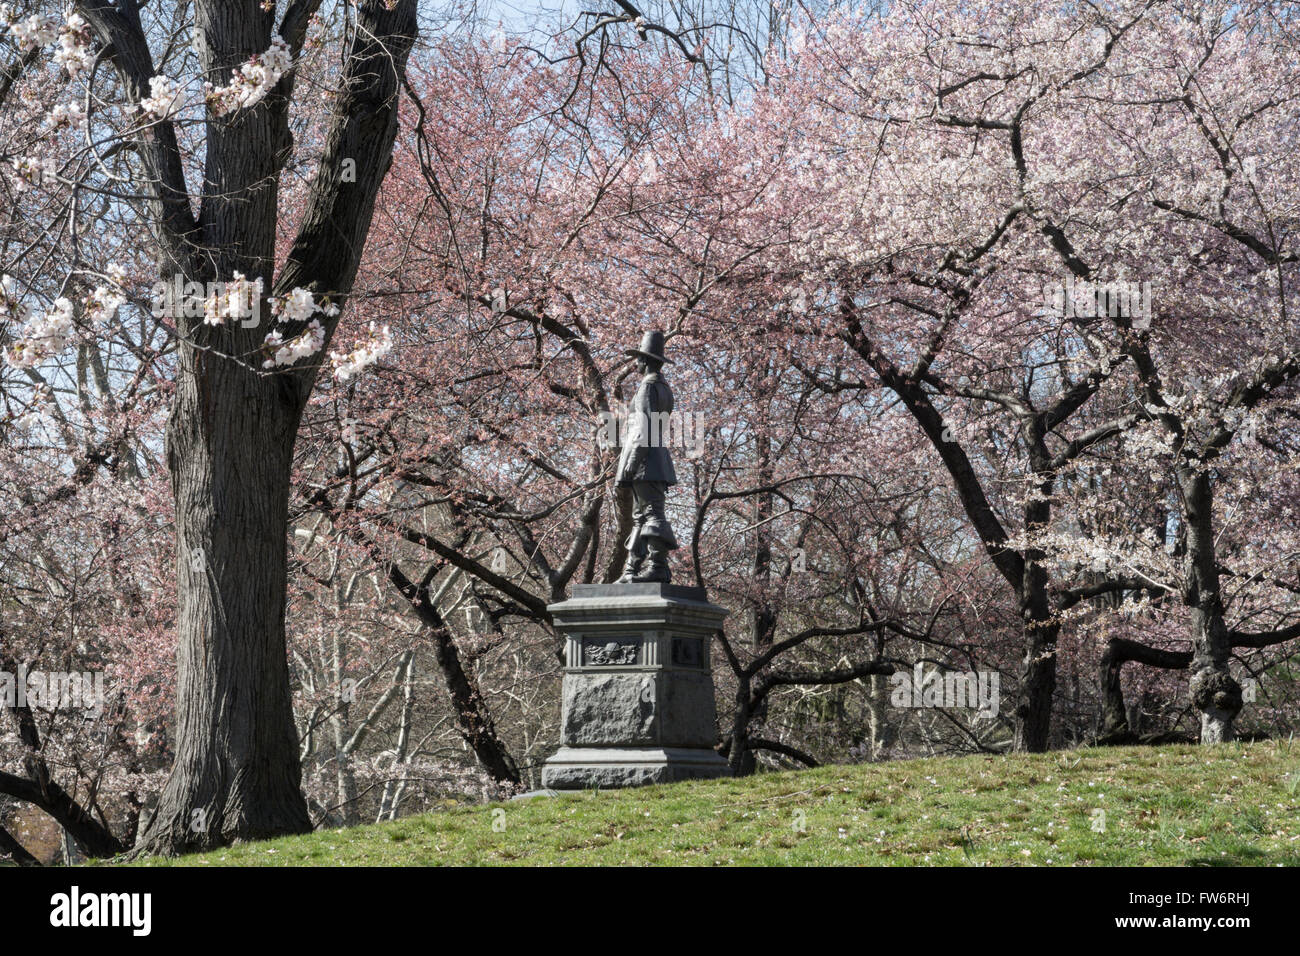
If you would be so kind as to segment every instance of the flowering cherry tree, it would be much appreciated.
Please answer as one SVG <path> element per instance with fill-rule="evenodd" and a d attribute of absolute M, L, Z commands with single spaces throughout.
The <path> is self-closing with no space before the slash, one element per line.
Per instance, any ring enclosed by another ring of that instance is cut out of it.
<path fill-rule="evenodd" d="M 1222 450 L 1264 404 L 1285 403 L 1294 371 L 1291 320 L 1295 253 L 1287 246 L 1293 182 L 1291 35 L 1272 4 L 1203 6 L 1192 12 L 1122 2 L 1080 13 L 1037 4 L 1010 11 L 1003 4 L 896 4 L 880 19 L 854 14 L 809 26 L 794 59 L 757 110 L 756 146 L 743 157 L 782 155 L 786 176 L 768 195 L 766 231 L 786 230 L 774 271 L 791 290 L 793 326 L 841 342 L 908 407 L 950 475 L 973 529 L 1019 599 L 1026 630 L 1018 738 L 1029 750 L 1046 748 L 1062 617 L 1083 600 L 1105 594 L 1177 594 L 1187 612 L 1193 697 L 1205 743 L 1228 738 L 1240 700 L 1227 662 L 1235 639 L 1255 647 L 1295 636 L 1287 613 L 1272 630 L 1232 632 L 1219 582 L 1214 491 Z M 1132 535 L 1106 541 L 1087 534 L 1092 518 L 1076 487 L 1101 478 L 1099 462 L 1119 440 L 1133 453 L 1167 463 L 1177 507 L 1181 567 L 1172 575 L 1133 574 L 1134 561 L 1153 547 Z M 1102 300 L 1102 309 L 1055 308 L 1044 288 L 1125 282 L 1136 277 L 1160 291 L 1153 319 Z M 992 415 L 1003 420 L 1002 435 L 991 444 L 969 440 Z M 1242 336 L 1225 349 L 1225 327 Z M 1230 316 L 1255 315 L 1248 327 Z"/>

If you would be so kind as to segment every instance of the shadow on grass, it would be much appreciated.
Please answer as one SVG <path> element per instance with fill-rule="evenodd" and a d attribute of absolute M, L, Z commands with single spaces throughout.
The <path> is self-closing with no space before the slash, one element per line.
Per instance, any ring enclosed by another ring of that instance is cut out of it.
<path fill-rule="evenodd" d="M 1279 866 L 1300 867 L 1300 853 L 1268 853 L 1255 848 L 1238 846 L 1224 851 L 1224 855 L 1216 856 L 1197 856 L 1187 857 L 1184 861 L 1185 865 L 1205 867 Z"/>

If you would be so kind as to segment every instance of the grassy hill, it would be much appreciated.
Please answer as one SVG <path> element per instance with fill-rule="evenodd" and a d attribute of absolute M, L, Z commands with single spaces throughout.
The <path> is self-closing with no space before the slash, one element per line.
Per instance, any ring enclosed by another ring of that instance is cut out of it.
<path fill-rule="evenodd" d="M 145 861 L 154 865 L 700 864 L 1043 865 L 1300 865 L 1300 742 L 1270 741 L 1202 749 L 1194 746 L 1102 749 L 1048 754 L 946 758 L 818 768 L 813 770 L 455 808 L 381 824 L 250 844 L 175 860 Z"/>

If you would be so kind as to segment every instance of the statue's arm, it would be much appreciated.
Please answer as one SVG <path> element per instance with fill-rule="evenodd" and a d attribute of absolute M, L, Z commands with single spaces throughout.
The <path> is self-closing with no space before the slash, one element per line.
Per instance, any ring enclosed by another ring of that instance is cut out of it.
<path fill-rule="evenodd" d="M 628 408 L 628 416 L 625 429 L 622 433 L 622 445 L 620 449 L 619 464 L 615 480 L 621 484 L 630 481 L 647 454 L 647 434 L 646 427 L 648 423 L 643 406 L 640 388 Z"/>
<path fill-rule="evenodd" d="M 656 388 L 645 388 L 641 393 L 641 399 L 637 403 L 635 428 L 632 437 L 635 443 L 630 457 L 629 470 L 633 474 L 640 469 L 648 456 L 651 430 L 649 417 L 656 412 Z"/>

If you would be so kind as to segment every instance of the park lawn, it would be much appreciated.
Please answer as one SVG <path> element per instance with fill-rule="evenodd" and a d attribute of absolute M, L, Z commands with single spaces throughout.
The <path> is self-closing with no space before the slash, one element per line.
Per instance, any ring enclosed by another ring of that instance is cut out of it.
<path fill-rule="evenodd" d="M 383 824 L 322 831 L 169 860 L 149 859 L 143 865 L 656 865 L 1300 865 L 1300 741 L 1268 741 L 1249 744 L 1090 749 L 1046 754 L 941 758 L 829 767 L 790 772 L 471 806 L 463 805 Z"/>

